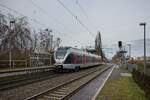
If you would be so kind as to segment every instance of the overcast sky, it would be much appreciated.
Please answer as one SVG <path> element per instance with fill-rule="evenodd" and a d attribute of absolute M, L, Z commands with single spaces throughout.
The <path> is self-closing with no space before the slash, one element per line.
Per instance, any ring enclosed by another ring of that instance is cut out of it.
<path fill-rule="evenodd" d="M 69 13 L 67 11 L 57 0 L 4 0 L 0 0 L 0 4 L 2 4 L 8 7 L 16 10 L 26 16 L 28 16 L 36 20 L 40 23 L 45 25 L 41 25 L 34 22 L 29 19 L 30 25 L 33 29 L 39 30 L 41 27 L 42 29 L 47 28 L 52 29 L 54 37 L 60 37 L 62 40 L 62 45 L 83 46 L 95 45 L 94 44 L 94 40 L 96 35 L 98 31 L 100 31 L 102 36 L 102 41 L 104 45 L 113 44 L 117 43 L 118 40 L 127 41 L 134 40 L 143 38 L 143 28 L 138 24 L 144 20 L 147 24 L 147 38 L 150 38 L 150 0 L 61 0 L 67 8 L 69 8 L 74 15 L 86 26 L 91 33 L 88 32 L 73 16 Z M 21 17 L 20 16 L 20 15 L 0 6 L 0 11 L 5 14 L 9 13 L 15 16 Z"/>

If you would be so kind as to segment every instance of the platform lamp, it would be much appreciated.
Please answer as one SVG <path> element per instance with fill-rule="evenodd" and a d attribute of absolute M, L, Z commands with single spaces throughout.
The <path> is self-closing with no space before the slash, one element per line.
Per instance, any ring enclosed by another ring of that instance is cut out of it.
<path fill-rule="evenodd" d="M 144 74 L 146 74 L 146 24 L 147 23 L 143 22 L 138 25 L 143 26 L 144 26 Z"/>
<path fill-rule="evenodd" d="M 9 53 L 9 66 L 11 67 L 12 56 L 11 47 L 12 47 L 11 44 L 11 35 L 10 35 L 9 46 L 9 50 L 10 48 Z M 16 23 L 15 22 L 15 20 L 11 20 L 10 23 L 10 33 L 11 33 L 12 31 L 11 27 L 12 29 L 12 24 Z"/>
<path fill-rule="evenodd" d="M 127 44 L 127 45 L 129 48 L 129 58 L 131 58 L 131 44 Z"/>

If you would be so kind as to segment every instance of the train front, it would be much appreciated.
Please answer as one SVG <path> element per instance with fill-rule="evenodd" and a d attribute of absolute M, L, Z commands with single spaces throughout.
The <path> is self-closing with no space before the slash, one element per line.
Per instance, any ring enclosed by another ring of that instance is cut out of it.
<path fill-rule="evenodd" d="M 55 68 L 58 69 L 63 69 L 63 65 L 66 57 L 67 51 L 68 48 L 66 47 L 61 47 L 57 49 L 54 54 L 55 64 Z"/>

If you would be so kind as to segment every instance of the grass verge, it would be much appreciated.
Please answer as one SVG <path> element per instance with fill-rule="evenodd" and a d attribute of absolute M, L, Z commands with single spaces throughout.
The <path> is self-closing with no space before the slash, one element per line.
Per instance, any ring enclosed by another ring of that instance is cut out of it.
<path fill-rule="evenodd" d="M 108 82 L 107 81 L 104 87 L 101 92 L 96 99 L 97 100 L 148 100 L 145 96 L 145 95 L 144 91 L 139 88 L 141 87 L 137 87 L 139 86 L 133 81 L 132 77 L 128 77 L 122 76 L 118 78 L 113 80 L 109 79 Z"/>

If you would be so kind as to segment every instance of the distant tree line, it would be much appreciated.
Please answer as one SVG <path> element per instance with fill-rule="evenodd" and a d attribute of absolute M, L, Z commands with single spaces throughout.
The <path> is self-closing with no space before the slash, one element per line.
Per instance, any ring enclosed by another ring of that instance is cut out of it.
<path fill-rule="evenodd" d="M 55 40 L 57 41 L 52 40 L 52 37 L 54 36 L 50 35 L 50 32 L 52 31 L 44 30 L 40 30 L 39 32 L 33 31 L 31 29 L 27 18 L 26 17 L 22 17 L 18 18 L 13 16 L 9 14 L 7 15 L 3 15 L 5 14 L 0 13 L 0 60 L 9 60 L 9 53 L 11 49 L 12 55 L 12 59 L 17 59 L 21 60 L 25 59 L 29 59 L 29 54 L 30 54 L 36 51 L 36 50 L 39 51 L 39 49 L 43 49 L 45 52 L 49 52 L 49 53 L 53 50 L 54 50 L 57 45 L 58 47 L 62 39 L 58 38 Z"/>
<path fill-rule="evenodd" d="M 11 49 L 12 53 L 17 52 L 24 53 L 28 51 L 30 51 L 34 48 L 33 41 L 31 34 L 30 28 L 28 24 L 28 22 L 26 18 L 27 17 L 15 18 L 11 15 L 6 16 L 2 14 L 0 14 L 0 53 L 1 51 L 0 55 L 4 57 L 0 57 L 0 59 L 6 59 L 4 58 L 8 59 L 7 58 L 5 55 L 6 55 Z M 6 54 L 4 55 L 2 54 Z"/>

